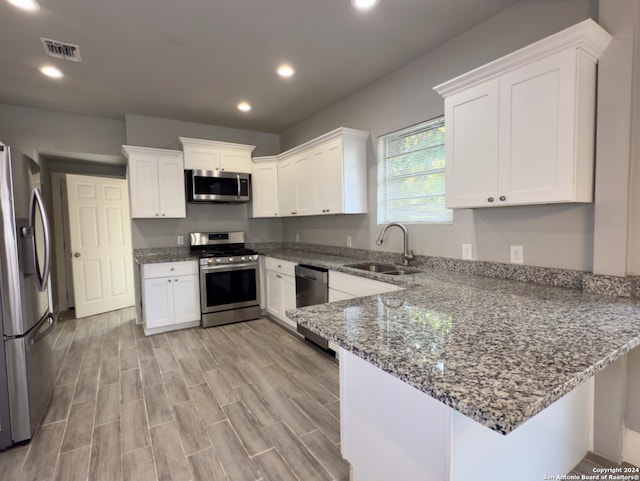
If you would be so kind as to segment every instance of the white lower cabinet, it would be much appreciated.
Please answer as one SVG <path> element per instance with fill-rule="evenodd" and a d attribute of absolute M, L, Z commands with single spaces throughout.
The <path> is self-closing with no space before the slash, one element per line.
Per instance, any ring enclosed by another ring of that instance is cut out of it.
<path fill-rule="evenodd" d="M 267 302 L 266 309 L 268 313 L 293 329 L 296 329 L 296 323 L 286 317 L 285 312 L 296 307 L 295 272 L 295 263 L 267 257 L 265 260 L 266 282 L 266 294 Z"/>
<path fill-rule="evenodd" d="M 335 271 L 329 271 L 329 302 L 343 300 L 401 290 L 402 287 L 375 280 L 347 274 Z"/>
<path fill-rule="evenodd" d="M 146 264 L 142 266 L 142 294 L 144 330 L 147 335 L 166 331 L 195 326 L 199 325 L 201 316 L 200 307 L 198 265 L 196 261 Z"/>

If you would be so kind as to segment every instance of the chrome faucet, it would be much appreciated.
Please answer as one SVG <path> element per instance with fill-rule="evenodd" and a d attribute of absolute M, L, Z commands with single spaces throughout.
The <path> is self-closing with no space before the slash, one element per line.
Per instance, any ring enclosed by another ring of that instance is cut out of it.
<path fill-rule="evenodd" d="M 407 229 L 403 224 L 395 223 L 391 223 L 386 225 L 378 237 L 376 241 L 376 245 L 382 245 L 385 234 L 390 227 L 395 226 L 401 229 L 403 233 L 404 242 L 403 261 L 403 265 L 408 266 L 410 261 L 414 259 L 415 256 L 413 251 L 409 250 L 409 235 Z"/>

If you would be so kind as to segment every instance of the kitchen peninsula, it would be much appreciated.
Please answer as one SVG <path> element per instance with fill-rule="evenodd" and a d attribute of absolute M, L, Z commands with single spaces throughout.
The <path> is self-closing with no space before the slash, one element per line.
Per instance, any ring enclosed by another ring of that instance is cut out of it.
<path fill-rule="evenodd" d="M 353 481 L 392 479 L 474 481 L 502 479 L 539 480 L 545 475 L 567 474 L 593 446 L 593 375 L 640 344 L 640 304 L 636 300 L 587 294 L 576 290 L 487 278 L 440 270 L 426 270 L 398 277 L 376 275 L 378 279 L 403 284 L 406 290 L 288 311 L 287 316 L 340 347 L 342 448 L 344 457 L 353 465 Z M 357 273 L 337 257 L 308 255 L 303 262 L 349 273 Z M 282 253 L 282 259 L 302 261 L 302 254 Z"/>

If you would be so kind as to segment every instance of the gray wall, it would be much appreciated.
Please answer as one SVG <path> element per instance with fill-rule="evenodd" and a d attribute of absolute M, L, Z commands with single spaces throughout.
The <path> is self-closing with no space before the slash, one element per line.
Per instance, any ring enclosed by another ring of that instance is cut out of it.
<path fill-rule="evenodd" d="M 15 146 L 28 155 L 37 158 L 39 153 L 45 152 L 63 155 L 67 153 L 76 154 L 87 154 L 114 157 L 121 157 L 121 147 L 125 139 L 125 121 L 24 107 L 6 104 L 0 104 L 0 141 Z"/>
<path fill-rule="evenodd" d="M 246 241 L 251 242 L 282 241 L 282 223 L 280 219 L 251 219 L 251 204 L 235 205 L 197 205 L 187 204 L 187 219 L 133 219 L 132 224 L 132 241 L 134 248 L 177 246 L 177 235 L 183 235 L 187 244 L 189 232 L 210 231 L 225 231 L 238 230 L 246 232 Z M 126 114 L 126 144 L 149 147 L 179 149 L 178 136 L 247 144 L 256 146 L 252 156 L 273 155 L 279 153 L 279 135 L 236 129 L 128 114 Z"/>
<path fill-rule="evenodd" d="M 339 103 L 282 133 L 281 144 L 285 150 L 340 126 L 362 129 L 371 132 L 368 157 L 369 175 L 369 214 L 365 216 L 285 219 L 283 236 L 286 241 L 293 241 L 297 232 L 301 241 L 345 246 L 347 234 L 353 236 L 353 247 L 376 249 L 374 242 L 380 229 L 376 221 L 376 174 L 375 141 L 378 136 L 443 114 L 444 100 L 431 89 L 438 84 L 589 17 L 597 17 L 597 6 L 589 0 L 529 0 L 515 5 Z M 457 210 L 451 225 L 409 225 L 412 248 L 419 254 L 460 258 L 462 243 L 473 243 L 474 259 L 509 263 L 509 246 L 515 244 L 524 246 L 524 264 L 591 271 L 593 255 L 593 204 L 579 205 L 513 207 L 493 209 Z M 401 250 L 401 236 L 394 232 L 384 246 L 385 250 Z"/>
<path fill-rule="evenodd" d="M 179 149 L 178 138 L 179 136 L 253 145 L 257 146 L 251 156 L 265 156 L 279 154 L 279 136 L 274 134 L 181 121 L 130 114 L 126 114 L 125 118 L 126 124 L 126 138 L 128 144 L 141 146 L 161 148 L 174 148 Z"/>

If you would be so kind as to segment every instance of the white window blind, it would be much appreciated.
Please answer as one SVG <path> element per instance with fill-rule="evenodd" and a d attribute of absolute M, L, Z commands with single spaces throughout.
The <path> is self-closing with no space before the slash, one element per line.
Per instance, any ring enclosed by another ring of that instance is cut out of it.
<path fill-rule="evenodd" d="M 405 129 L 378 137 L 378 198 L 377 220 L 379 224 L 394 222 L 419 223 L 447 223 L 452 221 L 452 211 L 444 207 L 445 197 L 444 117 L 440 117 Z"/>

